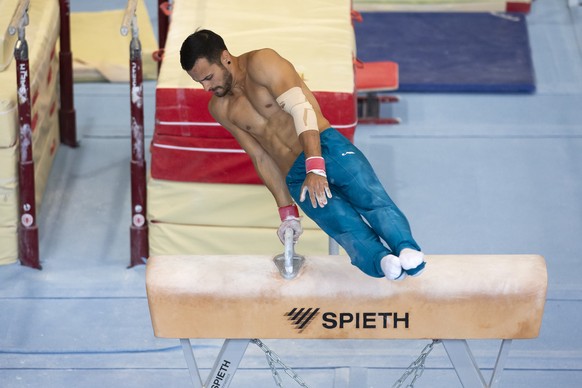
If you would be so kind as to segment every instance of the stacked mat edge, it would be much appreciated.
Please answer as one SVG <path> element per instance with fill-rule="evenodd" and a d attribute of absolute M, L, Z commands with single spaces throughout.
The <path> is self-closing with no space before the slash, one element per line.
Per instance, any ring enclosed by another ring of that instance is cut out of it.
<path fill-rule="evenodd" d="M 30 92 L 32 103 L 31 115 L 33 150 L 35 166 L 35 192 L 37 207 L 37 215 L 40 211 L 41 201 L 53 160 L 59 145 L 58 94 L 58 59 L 56 53 L 56 44 L 59 28 L 59 7 L 57 1 L 31 0 L 29 15 L 30 24 L 25 31 L 29 48 L 30 78 L 31 76 Z M 18 157 L 18 121 L 16 101 L 16 65 L 13 59 L 9 66 L 0 73 L 0 81 L 4 86 L 0 92 L 0 264 L 8 264 L 16 262 L 18 255 L 18 239 L 17 235 L 18 215 L 18 177 L 17 173 Z"/>
<path fill-rule="evenodd" d="M 149 177 L 148 182 L 148 207 L 150 255 L 190 253 L 203 254 L 240 254 L 245 252 L 255 254 L 274 254 L 281 251 L 283 247 L 277 236 L 277 230 L 280 224 L 276 203 L 265 186 L 249 184 L 187 183 L 159 180 Z M 314 222 L 304 215 L 301 222 L 304 231 L 297 245 L 298 252 L 309 254 L 324 254 L 328 252 L 329 238 Z"/>

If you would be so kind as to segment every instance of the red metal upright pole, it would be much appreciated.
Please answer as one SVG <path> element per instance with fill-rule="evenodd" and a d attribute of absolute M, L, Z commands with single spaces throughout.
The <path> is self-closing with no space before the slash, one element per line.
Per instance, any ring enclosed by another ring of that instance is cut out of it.
<path fill-rule="evenodd" d="M 141 45 L 137 33 L 137 27 L 133 25 L 130 49 L 130 76 L 131 140 L 131 180 L 132 222 L 130 230 L 131 260 L 130 267 L 145 263 L 149 255 L 149 250 L 146 199 L 146 169 L 144 139 L 143 81 L 142 58 Z"/>
<path fill-rule="evenodd" d="M 59 113 L 60 135 L 61 142 L 67 146 L 74 147 L 78 146 L 76 131 L 76 114 L 74 106 L 73 87 L 73 65 L 70 38 L 70 6 L 69 0 L 59 0 L 60 8 L 60 51 L 59 55 L 60 67 L 60 88 L 61 104 Z"/>
<path fill-rule="evenodd" d="M 19 120 L 19 149 L 20 153 L 19 164 L 19 212 L 20 220 L 18 228 L 19 251 L 20 261 L 22 265 L 34 268 L 41 269 L 39 257 L 39 249 L 38 228 L 36 222 L 35 181 L 32 142 L 31 110 L 32 104 L 30 96 L 30 75 L 29 68 L 28 47 L 25 36 L 24 22 L 18 30 L 19 38 L 16 44 L 14 53 L 16 64 L 18 110 Z M 29 17 L 25 14 L 24 18 Z"/>

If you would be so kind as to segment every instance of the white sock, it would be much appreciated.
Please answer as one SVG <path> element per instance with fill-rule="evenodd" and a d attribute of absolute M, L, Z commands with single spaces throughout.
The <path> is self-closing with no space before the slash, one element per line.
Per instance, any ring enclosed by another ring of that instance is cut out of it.
<path fill-rule="evenodd" d="M 400 259 L 396 256 L 390 254 L 382 258 L 381 263 L 381 267 L 386 277 L 390 280 L 396 280 L 403 273 L 401 264 Z"/>
<path fill-rule="evenodd" d="M 399 257 L 401 265 L 404 270 L 409 270 L 418 267 L 424 260 L 424 255 L 422 252 L 412 249 L 408 248 L 404 248 L 400 253 Z"/>

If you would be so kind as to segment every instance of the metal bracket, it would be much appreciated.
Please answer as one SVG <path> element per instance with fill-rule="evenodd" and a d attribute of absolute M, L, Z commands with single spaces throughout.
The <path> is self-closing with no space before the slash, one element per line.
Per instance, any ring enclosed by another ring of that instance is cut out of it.
<path fill-rule="evenodd" d="M 137 24 L 135 21 L 136 16 L 137 0 L 128 0 L 122 21 L 122 24 L 120 28 L 120 32 L 122 36 L 127 36 L 130 28 L 137 28 Z"/>
<path fill-rule="evenodd" d="M 358 122 L 362 124 L 398 124 L 402 121 L 398 118 L 380 118 L 380 105 L 383 103 L 395 103 L 400 101 L 399 96 L 389 95 L 379 95 L 375 92 L 369 92 L 364 95 L 359 95 L 357 98 L 358 118 Z"/>
<path fill-rule="evenodd" d="M 30 0 L 23 0 L 19 2 L 11 20 L 8 30 L 9 35 L 15 35 L 17 31 L 19 34 L 19 39 L 24 40 L 24 27 L 29 24 L 28 12 Z"/>

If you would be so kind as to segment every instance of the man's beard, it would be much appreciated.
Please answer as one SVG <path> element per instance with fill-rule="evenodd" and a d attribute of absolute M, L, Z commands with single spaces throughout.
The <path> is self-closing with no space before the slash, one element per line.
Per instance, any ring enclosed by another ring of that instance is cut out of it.
<path fill-rule="evenodd" d="M 219 97 L 223 97 L 230 93 L 232 89 L 233 78 L 231 73 L 227 70 L 225 69 L 227 75 L 224 82 L 224 85 L 213 88 L 213 92 L 215 96 Z"/>

